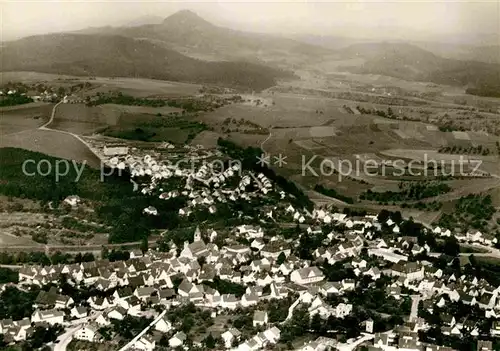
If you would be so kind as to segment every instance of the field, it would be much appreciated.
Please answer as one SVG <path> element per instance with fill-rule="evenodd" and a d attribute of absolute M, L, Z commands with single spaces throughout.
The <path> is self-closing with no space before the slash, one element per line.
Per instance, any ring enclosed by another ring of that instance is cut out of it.
<path fill-rule="evenodd" d="M 129 78 L 81 77 L 31 72 L 2 72 L 2 78 L 5 82 L 10 81 L 17 81 L 26 83 L 49 82 L 52 84 L 58 84 L 62 86 L 73 85 L 87 82 L 91 83 L 93 87 L 87 91 L 86 95 L 94 95 L 98 92 L 106 93 L 110 91 L 119 91 L 123 93 L 137 97 L 162 96 L 190 96 L 198 93 L 202 85 L 137 78 Z"/>
<path fill-rule="evenodd" d="M 317 99 L 309 97 L 300 98 L 284 95 L 272 94 L 262 94 L 263 99 L 270 99 L 275 103 L 264 107 L 263 105 L 257 106 L 250 104 L 234 104 L 223 107 L 213 112 L 206 114 L 202 117 L 203 121 L 212 122 L 222 122 L 227 118 L 245 119 L 266 128 L 273 126 L 283 128 L 302 127 L 306 126 L 308 127 L 319 126 L 328 121 L 334 113 L 339 113 L 336 105 L 329 102 L 324 99 Z"/>
<path fill-rule="evenodd" d="M 358 200 L 359 195 L 368 189 L 379 192 L 396 189 L 400 181 L 424 180 L 425 176 L 396 176 L 394 167 L 388 166 L 386 174 L 371 176 L 362 171 L 340 177 L 336 174 L 313 176 L 303 174 L 304 160 L 316 157 L 313 167 L 317 172 L 322 160 L 343 161 L 363 167 L 370 162 L 380 165 L 399 159 L 411 161 L 435 160 L 449 168 L 451 163 L 460 161 L 460 155 L 437 152 L 442 147 L 469 147 L 481 145 L 492 151 L 496 148 L 500 99 L 473 97 L 464 94 L 464 89 L 425 82 L 412 82 L 386 76 L 340 72 L 338 68 L 349 64 L 360 65 L 360 60 L 347 61 L 331 56 L 323 62 L 295 70 L 298 79 L 279 82 L 277 86 L 257 94 L 242 95 L 243 103 L 230 104 L 214 110 L 176 119 L 167 114 L 181 110 L 165 107 L 160 108 L 106 104 L 94 107 L 72 104 L 61 106 L 51 127 L 79 134 L 88 135 L 98 132 L 108 136 L 133 140 L 200 144 L 213 149 L 219 137 L 230 139 L 244 146 L 260 147 L 272 156 L 286 155 L 286 164 L 277 171 L 294 180 L 318 201 L 336 201 L 313 191 L 316 185 L 321 184 L 355 200 L 355 205 L 378 209 L 377 204 Z M 24 73 L 8 73 L 31 81 L 44 80 L 68 84 L 88 81 L 91 86 L 82 96 L 92 96 L 99 92 L 119 91 L 138 97 L 154 97 L 191 96 L 199 94 L 200 85 L 127 78 L 100 78 L 90 79 Z M 481 169 L 487 177 L 481 178 L 453 179 L 449 181 L 452 191 L 442 197 L 444 212 L 448 209 L 447 203 L 468 192 L 493 191 L 498 188 L 499 165 L 500 159 L 493 153 L 487 156 L 471 156 L 464 159 L 480 159 L 483 163 Z M 405 209 L 406 212 L 429 223 L 439 216 L 439 212 Z M 43 146 L 54 155 L 61 156 L 69 152 Z M 22 138 L 17 143 L 39 150 L 40 142 L 34 146 Z M 241 120 L 255 126 L 254 130 L 242 126 Z M 202 122 L 208 129 L 198 126 L 196 122 Z M 71 154 L 78 154 L 75 147 Z M 495 200 L 500 205 L 500 196 Z"/>
<path fill-rule="evenodd" d="M 191 145 L 201 145 L 205 148 L 209 148 L 208 149 L 217 147 L 217 141 L 221 135 L 217 133 L 210 131 L 203 131 L 196 136 L 195 136 L 191 142 Z"/>
<path fill-rule="evenodd" d="M 370 114 L 358 114 L 356 107 L 360 103 L 347 100 L 323 97 L 321 93 L 316 94 L 284 93 L 273 89 L 258 95 L 266 99 L 271 98 L 272 104 L 267 106 L 232 105 L 201 116 L 203 121 L 214 128 L 226 118 L 243 118 L 270 129 L 270 136 L 262 137 L 232 133 L 224 136 L 247 146 L 259 146 L 259 139 L 263 149 L 273 156 L 285 154 L 287 164 L 280 168 L 275 167 L 279 173 L 289 177 L 301 185 L 316 202 L 338 206 L 346 204 L 313 191 L 314 186 L 318 184 L 336 190 L 338 194 L 352 198 L 357 206 L 379 210 L 376 204 L 357 199 L 364 190 L 381 191 L 394 190 L 402 180 L 425 180 L 425 176 L 394 176 L 395 168 L 387 167 L 386 175 L 368 176 L 362 171 L 339 178 L 338 174 L 321 175 L 319 171 L 320 162 L 325 158 L 335 162 L 348 161 L 355 165 L 357 160 L 362 168 L 366 162 L 376 162 L 379 166 L 384 162 L 390 162 L 396 159 L 423 161 L 425 156 L 448 166 L 454 162 L 458 165 L 461 155 L 443 154 L 436 152 L 441 146 L 484 145 L 493 151 L 497 138 L 485 132 L 440 131 L 439 127 L 425 120 L 415 121 L 383 117 Z M 448 194 L 438 197 L 444 202 L 442 211 L 447 211 L 451 208 L 446 203 L 470 192 L 491 191 L 500 185 L 497 179 L 485 177 L 450 180 L 452 191 Z M 439 218 L 441 211 L 403 209 L 406 214 L 429 224 Z M 498 174 L 499 160 L 497 156 L 475 156 L 469 158 L 483 161 L 481 168 L 485 174 Z M 459 106 L 450 102 L 448 106 L 430 99 L 424 102 L 426 111 L 431 115 L 444 114 L 448 107 L 460 111 Z M 395 113 L 420 115 L 420 102 L 415 106 L 391 106 Z M 396 83 L 420 93 L 425 93 L 428 87 L 425 83 L 400 82 Z M 304 163 L 312 157 L 317 157 L 313 167 L 320 175 L 303 175 Z M 377 103 L 364 106 L 387 111 L 388 105 Z M 303 84 L 314 87 L 313 77 Z M 465 171 L 472 171 L 473 164 L 464 166 Z M 447 91 L 442 86 L 436 86 L 435 91 Z M 326 84 L 324 80 L 318 79 L 317 85 Z M 358 90 L 367 82 L 358 82 Z M 426 201 L 437 201 L 433 198 Z"/>
<path fill-rule="evenodd" d="M 82 135 L 91 134 L 110 125 L 116 125 L 118 122 L 121 114 L 120 111 L 112 108 L 104 108 L 100 106 L 93 107 L 89 107 L 84 104 L 62 104 L 57 107 L 53 122 L 48 127 L 52 129 L 60 130 Z"/>
<path fill-rule="evenodd" d="M 49 120 L 51 111 L 53 106 L 52 104 L 40 103 L 31 103 L 29 104 L 7 107 L 0 108 L 0 136 L 3 136 L 20 132 L 31 129 L 35 129 L 42 125 Z"/>
<path fill-rule="evenodd" d="M 0 147 L 9 147 L 22 148 L 27 150 L 40 152 L 51 156 L 58 157 L 79 162 L 86 162 L 87 166 L 98 168 L 100 167 L 100 160 L 90 151 L 86 145 L 72 135 L 60 132 L 47 130 L 40 130 L 36 129 L 24 131 L 13 135 L 2 136 L 0 139 Z"/>

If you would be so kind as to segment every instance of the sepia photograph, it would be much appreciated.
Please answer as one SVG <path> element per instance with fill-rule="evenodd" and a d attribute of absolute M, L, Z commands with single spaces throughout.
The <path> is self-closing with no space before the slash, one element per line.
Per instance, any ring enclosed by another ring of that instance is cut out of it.
<path fill-rule="evenodd" d="M 100 0 L 4 0 L 0 2 L 0 351 L 224 351 L 290 350 L 305 351 L 500 351 L 500 0 L 255 0 L 142 1 Z"/>

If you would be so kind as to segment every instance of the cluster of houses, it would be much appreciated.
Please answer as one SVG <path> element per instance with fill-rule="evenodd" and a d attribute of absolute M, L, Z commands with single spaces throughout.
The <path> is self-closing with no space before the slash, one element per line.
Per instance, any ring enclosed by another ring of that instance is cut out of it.
<path fill-rule="evenodd" d="M 481 231 L 474 229 L 469 229 L 466 233 L 462 233 L 459 229 L 453 232 L 450 229 L 442 228 L 438 226 L 431 231 L 436 235 L 442 237 L 449 237 L 453 236 L 460 242 L 466 242 L 484 245 L 487 246 L 494 246 L 498 242 L 496 237 L 489 233 L 482 233 Z"/>
<path fill-rule="evenodd" d="M 30 323 L 64 324 L 70 319 L 85 319 L 85 325 L 72 335 L 76 340 L 99 341 L 98 328 L 112 324 L 112 320 L 121 320 L 128 315 L 141 316 L 145 306 L 163 305 L 168 307 L 190 302 L 201 308 L 209 308 L 217 312 L 255 306 L 262 300 L 282 299 L 292 294 L 299 294 L 289 309 L 288 320 L 298 305 L 306 305 L 311 316 L 318 313 L 322 318 L 334 317 L 343 318 L 352 312 L 353 306 L 347 302 L 332 306 L 325 302 L 329 295 L 341 295 L 356 288 L 356 279 L 344 279 L 340 281 L 326 281 L 322 270 L 312 262 L 295 257 L 292 253 L 298 242 L 278 236 L 267 237 L 261 226 L 241 225 L 232 230 L 235 238 L 242 237 L 248 240 L 249 245 L 243 245 L 232 239 L 220 248 L 213 242 L 217 236 L 216 230 L 209 230 L 204 236 L 197 227 L 191 243 L 185 242 L 180 251 L 172 242 L 169 253 L 150 251 L 145 254 L 136 250 L 131 252 L 130 260 L 113 262 L 105 260 L 75 264 L 48 266 L 25 266 L 19 272 L 20 284 L 34 284 L 42 286 L 49 283 L 57 283 L 64 273 L 77 285 L 92 286 L 104 292 L 114 289 L 112 294 L 105 297 L 91 296 L 86 303 L 89 307 L 75 306 L 72 297 L 61 295 L 55 290 L 40 293 Z M 391 240 L 377 239 L 371 240 L 366 237 L 381 228 L 375 217 L 354 218 L 332 213 L 334 220 L 351 229 L 343 233 L 329 232 L 324 246 L 315 250 L 313 255 L 318 262 L 348 262 L 357 277 L 369 276 L 375 281 L 383 275 L 393 277 L 393 283 L 385 289 L 388 295 L 401 300 L 403 288 L 421 295 L 424 308 L 431 312 L 435 305 L 441 307 L 452 301 L 461 300 L 464 304 L 476 305 L 484 310 L 485 318 L 495 319 L 500 310 L 499 287 L 493 287 L 484 280 L 470 279 L 464 276 L 446 276 L 428 262 L 408 262 L 408 255 L 428 249 L 417 245 L 416 238 L 402 236 Z M 255 311 L 254 325 L 269 328 L 235 347 L 239 350 L 255 350 L 265 348 L 279 341 L 279 325 L 269 325 L 266 311 Z M 244 295 L 223 294 L 205 284 L 216 279 L 226 280 L 247 286 Z M 441 328 L 444 335 L 478 334 L 477 327 L 470 329 L 463 322 L 452 319 Z M 29 330 L 21 320 L 7 326 L 15 342 L 24 337 Z M 150 335 L 146 335 L 134 346 L 140 350 L 153 350 L 156 342 Z M 224 343 L 233 347 L 241 333 L 233 328 L 223 334 Z M 156 331 L 173 333 L 174 326 L 164 317 L 155 326 Z M 169 341 L 172 347 L 182 346 L 187 336 L 180 331 L 173 334 Z M 367 254 L 377 259 L 378 265 L 371 265 L 359 255 L 367 243 Z M 376 336 L 374 346 L 391 346 L 389 336 Z M 412 334 L 428 327 L 423 321 L 416 321 Z M 321 228 L 308 226 L 304 233 L 315 235 Z M 500 334 L 500 324 L 493 322 L 491 335 Z M 314 211 L 313 218 L 324 219 L 321 211 Z M 175 289 L 173 281 L 180 278 L 180 283 Z M 282 262 L 276 263 L 283 254 L 287 258 Z M 93 315 L 91 322 L 87 323 L 88 315 Z M 410 344 L 416 341 L 410 338 L 406 343 Z M 312 344 L 308 344 L 306 350 L 312 349 Z M 198 263 L 203 256 L 203 264 Z"/>
<path fill-rule="evenodd" d="M 195 230 L 192 241 L 185 241 L 181 248 L 170 242 L 168 252 L 149 251 L 145 253 L 137 250 L 132 251 L 128 260 L 112 262 L 104 259 L 91 262 L 45 266 L 24 266 L 19 273 L 19 285 L 43 285 L 52 283 L 57 285 L 64 274 L 74 286 L 92 287 L 102 292 L 78 303 L 54 289 L 39 294 L 31 320 L 1 322 L 0 326 L 9 340 L 18 341 L 27 338 L 33 324 L 81 325 L 71 337 L 96 343 L 101 340 L 99 329 L 130 316 L 155 315 L 154 307 L 160 305 L 167 309 L 187 303 L 212 311 L 214 316 L 223 313 L 232 313 L 238 308 L 257 308 L 260 302 L 293 297 L 285 322 L 290 319 L 298 306 L 306 306 L 310 316 L 345 318 L 353 313 L 353 305 L 344 297 L 358 286 L 359 280 L 369 277 L 374 281 L 390 276 L 390 284 L 385 287 L 386 294 L 399 301 L 411 292 L 419 298 L 424 309 L 431 313 L 455 301 L 477 306 L 484 311 L 484 317 L 492 320 L 491 336 L 500 335 L 500 324 L 495 320 L 500 312 L 499 288 L 482 279 L 466 276 L 448 275 L 426 260 L 414 261 L 413 257 L 431 250 L 427 245 L 419 245 L 417 238 L 403 235 L 399 224 L 390 219 L 380 222 L 376 215 L 352 216 L 319 208 L 312 211 L 296 208 L 287 203 L 268 208 L 263 206 L 261 221 L 283 219 L 287 223 L 294 223 L 301 232 L 296 235 L 319 236 L 325 239 L 312 253 L 313 260 L 301 259 L 294 254 L 301 242 L 296 238 L 287 238 L 279 234 L 268 235 L 261 225 L 245 224 L 226 229 L 231 233 L 220 246 L 217 230 Z M 264 174 L 244 173 L 236 163 L 217 175 L 205 164 L 196 169 L 181 168 L 174 165 L 161 165 L 149 155 L 139 158 L 123 154 L 113 156 L 118 160 L 113 164 L 131 168 L 135 180 L 147 175 L 149 181 L 141 188 L 142 193 L 158 195 L 163 201 L 183 195 L 188 199 L 187 207 L 179 209 L 179 216 L 187 216 L 196 206 L 203 206 L 215 214 L 217 203 L 265 195 L 274 188 Z M 396 329 L 383 333 L 374 333 L 373 321 L 366 321 L 366 335 L 343 344 L 326 338 L 306 342 L 301 350 L 323 350 L 325 346 L 352 350 L 357 341 L 372 349 L 393 350 L 444 350 L 448 349 L 419 342 L 418 332 L 429 328 L 425 320 L 412 316 L 408 322 Z M 255 310 L 252 324 L 261 331 L 243 341 L 241 331 L 231 327 L 220 335 L 226 348 L 247 351 L 271 348 L 280 341 L 280 323 L 269 323 L 267 311 Z M 443 335 L 457 336 L 468 335 L 479 337 L 478 323 L 470 320 L 457 320 L 441 314 Z M 188 336 L 163 315 L 150 328 L 157 333 L 167 333 L 170 347 L 186 347 Z M 329 282 L 320 266 L 324 264 L 333 265 L 339 262 L 353 271 L 355 278 Z M 133 349 L 154 350 L 158 341 L 156 333 L 146 333 L 134 343 Z M 237 295 L 217 290 L 217 282 L 221 280 L 244 285 L 244 293 Z M 471 231 L 465 235 L 465 241 L 488 245 L 497 242 L 486 234 Z M 168 191 L 162 188 L 161 180 L 176 176 L 186 181 L 180 188 Z M 438 236 L 450 236 L 450 230 L 436 228 L 430 232 Z M 342 296 L 343 301 L 333 305 L 327 302 L 332 295 Z M 143 209 L 146 215 L 161 215 L 153 206 Z M 484 351 L 488 350 L 488 341 L 481 342 Z"/>
<path fill-rule="evenodd" d="M 191 163 L 194 156 L 190 154 L 186 159 L 181 159 L 174 163 L 165 164 L 148 154 L 141 157 L 128 154 L 128 148 L 124 147 L 117 148 L 104 146 L 104 154 L 110 158 L 107 162 L 110 166 L 121 170 L 129 168 L 133 179 L 141 180 L 147 177 L 147 181 L 141 184 L 140 191 L 144 194 L 159 194 L 159 199 L 168 200 L 180 196 L 188 197 L 186 206 L 178 210 L 179 216 L 188 216 L 197 208 L 205 208 L 212 214 L 217 212 L 217 203 L 242 200 L 248 201 L 252 198 L 266 195 L 274 189 L 270 180 L 263 173 L 255 174 L 243 171 L 239 163 L 230 163 L 226 169 L 215 169 L 225 166 L 221 163 L 204 162 L 197 168 Z M 176 176 L 185 183 L 176 189 L 165 191 L 162 186 L 162 182 Z M 152 206 L 143 209 L 146 215 L 159 215 L 158 210 Z M 198 159 L 207 158 L 212 154 L 197 154 Z"/>

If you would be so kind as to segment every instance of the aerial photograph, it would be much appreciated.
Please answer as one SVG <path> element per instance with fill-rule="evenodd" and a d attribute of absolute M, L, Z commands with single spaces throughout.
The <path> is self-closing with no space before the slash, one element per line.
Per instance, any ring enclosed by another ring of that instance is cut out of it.
<path fill-rule="evenodd" d="M 5 0 L 0 2 L 0 350 L 29 351 L 295 350 L 300 351 L 500 351 L 500 0 L 254 0 L 157 0 Z"/>

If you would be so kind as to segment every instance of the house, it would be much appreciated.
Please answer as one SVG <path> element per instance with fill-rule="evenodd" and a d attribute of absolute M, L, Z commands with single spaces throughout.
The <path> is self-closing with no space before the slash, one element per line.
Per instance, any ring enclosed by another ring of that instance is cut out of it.
<path fill-rule="evenodd" d="M 170 321 L 167 318 L 165 314 L 155 325 L 155 330 L 157 330 L 164 333 L 168 332 L 172 329 L 172 325 Z"/>
<path fill-rule="evenodd" d="M 381 277 L 381 273 L 379 269 L 376 267 L 371 267 L 369 270 L 363 273 L 365 275 L 371 276 L 373 280 L 376 280 L 380 278 Z"/>
<path fill-rule="evenodd" d="M 181 346 L 183 344 L 187 337 L 185 333 L 181 332 L 177 332 L 173 337 L 169 339 L 169 346 L 173 348 Z"/>
<path fill-rule="evenodd" d="M 74 334 L 74 338 L 78 340 L 82 340 L 90 342 L 95 342 L 97 338 L 98 333 L 97 330 L 98 328 L 94 325 L 90 324 L 86 324 L 81 328 L 77 330 Z"/>
<path fill-rule="evenodd" d="M 478 340 L 477 343 L 477 351 L 493 351 L 493 348 L 492 341 L 486 340 Z"/>
<path fill-rule="evenodd" d="M 255 327 L 267 324 L 268 322 L 268 316 L 267 311 L 261 311 L 257 310 L 254 312 L 253 321 L 253 326 Z"/>
<path fill-rule="evenodd" d="M 223 339 L 225 347 L 227 348 L 231 348 L 234 343 L 238 341 L 239 341 L 241 334 L 238 330 L 234 328 L 231 328 L 225 332 L 221 334 L 221 338 Z"/>
<path fill-rule="evenodd" d="M 152 206 L 148 206 L 147 208 L 144 208 L 143 212 L 144 214 L 157 216 L 158 214 L 158 212 L 156 208 Z"/>
<path fill-rule="evenodd" d="M 455 317 L 451 315 L 447 314 L 442 314 L 440 317 L 444 325 L 451 327 L 453 327 L 456 323 Z"/>
<path fill-rule="evenodd" d="M 348 304 L 340 303 L 340 304 L 336 306 L 335 311 L 336 317 L 339 318 L 343 318 L 351 313 L 353 308 L 352 304 Z"/>
<path fill-rule="evenodd" d="M 103 313 L 102 312 L 95 320 L 95 322 L 101 327 L 107 326 L 111 324 L 111 322 L 107 316 L 107 314 Z"/>
<path fill-rule="evenodd" d="M 69 196 L 64 199 L 64 203 L 65 203 L 71 206 L 72 207 L 76 207 L 81 201 L 80 197 L 76 195 L 72 195 L 70 196 Z"/>
<path fill-rule="evenodd" d="M 493 321 L 492 326 L 490 330 L 490 334 L 493 336 L 499 336 L 500 334 L 500 321 Z"/>
<path fill-rule="evenodd" d="M 220 306 L 224 308 L 235 309 L 237 308 L 239 302 L 235 296 L 234 294 L 223 294 L 222 296 L 221 294 Z"/>
<path fill-rule="evenodd" d="M 117 145 L 109 146 L 105 145 L 103 149 L 103 152 L 105 156 L 123 156 L 128 155 L 129 150 L 127 146 L 123 145 Z"/>
<path fill-rule="evenodd" d="M 127 310 L 120 306 L 119 306 L 112 308 L 107 314 L 108 318 L 110 319 L 123 320 L 127 314 Z"/>
<path fill-rule="evenodd" d="M 258 303 L 259 301 L 259 297 L 255 294 L 244 294 L 242 297 L 240 302 L 243 307 L 246 307 L 254 305 Z"/>
<path fill-rule="evenodd" d="M 241 225 L 236 228 L 238 232 L 238 234 L 243 235 L 248 239 L 262 238 L 264 235 L 264 233 L 261 227 L 259 226 L 245 225 Z"/>
<path fill-rule="evenodd" d="M 206 246 L 204 242 L 200 240 L 198 241 L 194 241 L 193 243 L 189 244 L 185 243 L 184 248 L 181 252 L 180 257 L 186 257 L 191 259 L 195 259 L 199 257 L 208 255 L 208 251 Z"/>
<path fill-rule="evenodd" d="M 275 344 L 279 341 L 281 332 L 280 331 L 277 327 L 273 327 L 269 329 L 265 331 L 264 330 L 264 334 L 267 339 L 270 343 Z"/>
<path fill-rule="evenodd" d="M 148 298 L 154 295 L 158 295 L 155 293 L 157 292 L 155 288 L 153 287 L 139 287 L 134 291 L 134 295 L 141 300 L 145 301 Z"/>
<path fill-rule="evenodd" d="M 64 319 L 64 312 L 53 309 L 54 310 L 42 310 L 44 311 L 37 310 L 32 314 L 31 321 L 33 323 L 37 323 L 44 322 L 53 325 L 57 324 L 61 324 L 62 326 Z"/>
<path fill-rule="evenodd" d="M 147 351 L 151 351 L 155 349 L 155 341 L 152 337 L 148 335 L 144 335 L 138 340 L 134 343 L 133 348 L 139 350 Z"/>
<path fill-rule="evenodd" d="M 78 318 L 76 319 L 87 317 L 88 313 L 87 308 L 86 308 L 82 306 L 76 306 L 71 309 L 70 314 L 73 317 Z"/>
<path fill-rule="evenodd" d="M 298 284 L 308 284 L 318 282 L 323 280 L 324 276 L 320 269 L 315 266 L 307 267 L 295 270 L 291 273 L 290 277 L 291 281 L 292 281 Z"/>

